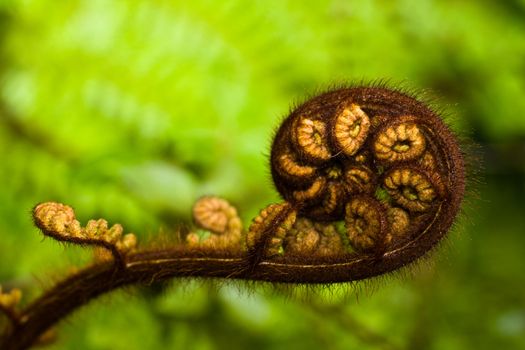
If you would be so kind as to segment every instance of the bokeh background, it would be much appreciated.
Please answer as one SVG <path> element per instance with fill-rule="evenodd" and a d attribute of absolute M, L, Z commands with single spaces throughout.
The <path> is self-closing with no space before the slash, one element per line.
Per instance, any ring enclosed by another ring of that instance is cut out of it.
<path fill-rule="evenodd" d="M 50 349 L 426 349 L 525 349 L 525 0 L 448 0 L 212 1 L 0 0 L 0 282 L 5 287 L 20 286 L 29 300 L 74 264 L 85 265 L 90 253 L 44 240 L 31 224 L 30 210 L 38 201 L 57 200 L 74 206 L 80 219 L 104 217 L 147 240 L 189 221 L 192 202 L 203 194 L 218 194 L 236 203 L 246 224 L 262 207 L 278 198 L 268 175 L 267 158 L 272 132 L 293 103 L 332 84 L 383 79 L 438 97 L 438 105 L 450 113 L 455 128 L 478 145 L 470 149 L 473 172 L 469 196 L 462 219 L 440 250 L 408 275 L 312 292 L 297 290 L 295 298 L 264 286 L 216 285 L 184 281 L 112 295 L 87 307 L 59 326 L 59 339 Z"/>

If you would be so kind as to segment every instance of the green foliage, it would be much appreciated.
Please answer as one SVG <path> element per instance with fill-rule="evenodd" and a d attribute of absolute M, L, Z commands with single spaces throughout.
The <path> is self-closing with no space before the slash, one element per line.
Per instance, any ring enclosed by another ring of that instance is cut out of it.
<path fill-rule="evenodd" d="M 259 209 L 277 197 L 269 177 L 267 154 L 273 130 L 292 102 L 331 84 L 385 78 L 417 89 L 429 88 L 442 99 L 438 103 L 456 115 L 454 123 L 481 144 L 487 175 L 468 205 L 467 217 L 433 266 L 425 265 L 414 277 L 375 283 L 377 293 L 360 293 L 358 302 L 340 289 L 306 303 L 259 291 L 247 296 L 228 286 L 216 292 L 205 286 L 177 282 L 164 293 L 144 292 L 145 297 L 116 296 L 82 311 L 80 316 L 60 331 L 61 339 L 52 349 L 137 349 L 152 348 L 217 349 L 221 348 L 290 349 L 326 348 L 345 349 L 484 349 L 525 347 L 525 291 L 523 286 L 525 165 L 523 155 L 525 132 L 525 4 L 524 0 L 494 1 L 367 0 L 359 1 L 131 1 L 78 0 L 72 1 L 4 0 L 0 2 L 0 222 L 0 283 L 18 285 L 36 293 L 40 287 L 33 276 L 60 275 L 71 262 L 81 264 L 88 257 L 81 252 L 43 241 L 30 222 L 29 211 L 38 202 L 56 200 L 73 205 L 83 222 L 89 217 L 105 217 L 146 238 L 189 221 L 191 203 L 202 194 L 216 194 L 229 199 L 238 206 L 246 225 Z"/>

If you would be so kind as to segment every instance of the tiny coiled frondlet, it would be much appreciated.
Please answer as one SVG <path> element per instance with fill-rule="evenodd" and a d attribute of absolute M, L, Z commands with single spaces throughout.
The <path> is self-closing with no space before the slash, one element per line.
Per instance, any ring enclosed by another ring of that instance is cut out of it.
<path fill-rule="evenodd" d="M 55 202 L 46 202 L 37 205 L 33 210 L 33 216 L 36 226 L 41 229 L 44 235 L 52 238 L 58 241 L 75 244 L 91 246 L 101 248 L 111 253 L 118 265 L 123 266 L 125 255 L 135 250 L 137 243 L 137 238 L 133 233 L 123 234 L 123 228 L 119 223 L 108 228 L 108 223 L 105 219 L 89 220 L 86 226 L 82 227 L 80 223 L 76 219 L 73 209 L 69 206 Z"/>
<path fill-rule="evenodd" d="M 239 248 L 242 231 L 242 223 L 238 215 L 236 208 L 224 199 L 214 196 L 203 196 L 193 205 L 193 220 L 197 227 L 210 232 L 210 236 L 203 240 L 196 232 L 190 232 L 186 237 L 186 241 L 190 246 L 197 247 L 205 247 L 221 249 L 228 248 Z"/>

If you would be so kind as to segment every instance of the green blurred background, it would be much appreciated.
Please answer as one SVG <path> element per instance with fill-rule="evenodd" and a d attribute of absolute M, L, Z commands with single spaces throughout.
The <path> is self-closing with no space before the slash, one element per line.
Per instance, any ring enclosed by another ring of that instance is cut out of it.
<path fill-rule="evenodd" d="M 451 114 L 454 126 L 478 145 L 470 150 L 474 173 L 463 217 L 441 250 L 407 276 L 396 276 L 357 285 L 320 290 L 306 298 L 307 290 L 298 290 L 296 298 L 264 286 L 216 285 L 184 281 L 114 294 L 85 308 L 60 326 L 58 340 L 50 349 L 426 349 L 525 349 L 525 0 L 283 1 L 134 1 L 86 0 L 70 1 L 0 0 L 0 281 L 5 287 L 20 286 L 29 300 L 74 264 L 85 265 L 90 253 L 46 240 L 31 226 L 30 209 L 40 201 L 57 200 L 74 206 L 81 221 L 101 217 L 121 223 L 144 241 L 188 221 L 192 202 L 202 194 L 218 194 L 237 204 L 246 225 L 259 209 L 278 198 L 268 175 L 267 158 L 272 132 L 291 104 L 334 83 L 386 79 L 440 98 L 437 103 Z"/>

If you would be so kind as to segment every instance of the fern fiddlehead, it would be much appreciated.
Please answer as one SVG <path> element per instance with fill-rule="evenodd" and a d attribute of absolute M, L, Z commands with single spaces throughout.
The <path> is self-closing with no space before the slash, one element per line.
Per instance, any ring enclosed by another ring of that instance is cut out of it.
<path fill-rule="evenodd" d="M 0 338 L 1 349 L 25 349 L 33 344 L 54 324 L 82 305 L 102 294 L 127 285 L 156 282 L 176 277 L 214 277 L 297 284 L 349 282 L 372 277 L 393 271 L 411 263 L 432 249 L 448 232 L 459 210 L 464 194 L 465 176 L 462 152 L 455 137 L 437 113 L 412 96 L 388 88 L 375 86 L 344 88 L 327 92 L 311 99 L 296 108 L 284 120 L 276 133 L 271 150 L 270 166 L 274 184 L 284 200 L 264 208 L 245 233 L 235 208 L 225 200 L 210 196 L 199 199 L 193 209 L 195 226 L 210 233 L 206 240 L 193 231 L 186 236 L 186 243 L 160 247 L 138 248 L 134 234 L 124 235 L 120 224 L 109 227 L 105 220 L 90 221 L 85 228 L 81 226 L 70 207 L 57 203 L 44 203 L 36 206 L 33 213 L 35 223 L 45 235 L 63 242 L 91 246 L 108 251 L 109 256 L 67 277 L 22 310 L 13 309 L 20 298 L 19 292 L 5 298 L 2 310 L 12 321 Z"/>
<path fill-rule="evenodd" d="M 248 241 L 255 265 L 265 259 L 285 264 L 290 258 L 310 275 L 304 282 L 330 282 L 345 281 L 373 276 L 397 269 L 413 261 L 435 246 L 450 228 L 459 210 L 464 193 L 465 181 L 463 158 L 460 148 L 453 134 L 440 117 L 425 104 L 406 94 L 383 87 L 358 87 L 334 90 L 312 98 L 295 109 L 282 123 L 273 141 L 270 163 L 273 180 L 285 203 L 278 210 L 274 205 L 263 211 L 250 230 L 249 236 L 258 236 L 258 240 Z M 277 229 L 282 225 L 294 227 L 295 216 L 316 222 L 318 226 L 329 227 L 342 220 L 346 228 L 341 233 L 351 246 L 346 249 L 335 249 L 321 258 L 314 254 L 297 254 L 297 246 L 290 253 L 285 242 L 297 240 L 302 233 L 292 229 L 284 234 Z M 314 267 L 318 264 L 324 267 L 322 272 Z M 266 214 L 269 209 L 273 215 Z"/>

